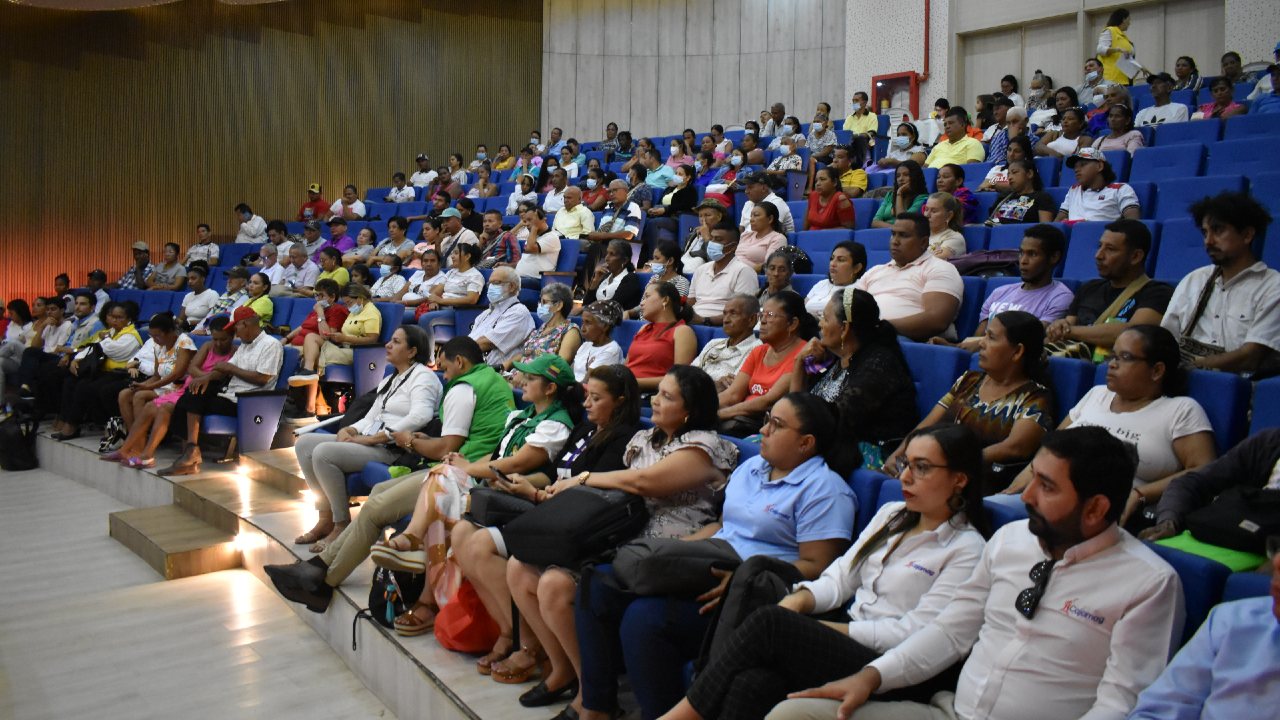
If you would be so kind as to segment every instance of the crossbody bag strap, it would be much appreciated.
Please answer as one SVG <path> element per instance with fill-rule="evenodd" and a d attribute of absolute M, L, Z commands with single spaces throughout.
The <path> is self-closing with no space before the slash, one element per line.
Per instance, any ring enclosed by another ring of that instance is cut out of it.
<path fill-rule="evenodd" d="M 1222 275 L 1222 271 L 1220 267 L 1215 266 L 1210 276 L 1202 290 L 1198 299 L 1196 307 L 1187 324 L 1182 330 L 1182 336 L 1185 338 L 1189 336 L 1207 308 L 1207 304 L 1212 294 L 1216 282 Z"/>
<path fill-rule="evenodd" d="M 1098 317 L 1092 324 L 1095 327 L 1104 325 L 1108 322 L 1152 279 L 1144 274 L 1130 283 L 1125 289 Z"/>

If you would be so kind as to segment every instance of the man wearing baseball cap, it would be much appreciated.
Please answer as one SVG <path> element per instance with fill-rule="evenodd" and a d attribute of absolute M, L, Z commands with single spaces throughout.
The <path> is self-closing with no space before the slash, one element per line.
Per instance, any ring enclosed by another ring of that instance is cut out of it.
<path fill-rule="evenodd" d="M 348 221 L 339 216 L 335 216 L 327 221 L 330 231 L 330 239 L 323 241 L 309 257 L 314 262 L 319 263 L 321 254 L 326 248 L 333 248 L 344 254 L 355 247 L 355 240 L 348 235 Z"/>
<path fill-rule="evenodd" d="M 427 187 L 439 174 L 431 168 L 429 156 L 424 153 L 420 153 L 415 158 L 417 169 L 410 178 L 410 183 L 415 187 Z"/>
<path fill-rule="evenodd" d="M 1076 182 L 1069 190 L 1056 217 L 1057 222 L 1103 221 L 1110 222 L 1122 217 L 1136 220 L 1142 216 L 1137 194 L 1128 184 L 1117 182 L 1115 173 L 1101 150 L 1091 147 L 1081 147 L 1065 161 L 1066 166 L 1074 171 Z"/>
<path fill-rule="evenodd" d="M 1139 111 L 1135 119 L 1135 126 L 1139 127 L 1178 122 L 1186 122 L 1189 118 L 1187 106 L 1181 103 L 1172 103 L 1171 98 L 1171 93 L 1176 81 L 1168 72 L 1162 72 L 1149 75 L 1147 79 L 1154 104 Z"/>
<path fill-rule="evenodd" d="M 187 438 L 182 455 L 173 465 L 160 471 L 160 475 L 169 476 L 199 473 L 202 459 L 198 444 L 201 420 L 204 415 L 236 415 L 238 393 L 271 388 L 279 374 L 283 358 L 283 344 L 262 332 L 259 315 L 246 305 L 235 309 L 231 316 L 231 327 L 241 343 L 230 360 L 215 364 L 211 373 L 191 382 L 175 407 L 175 412 L 187 414 Z"/>
<path fill-rule="evenodd" d="M 94 294 L 95 302 L 94 315 L 100 313 L 106 303 L 110 301 L 110 297 L 104 288 L 107 280 L 107 274 L 101 269 L 96 269 L 88 273 L 87 280 L 86 289 Z"/>
<path fill-rule="evenodd" d="M 440 242 L 441 255 L 447 260 L 451 255 L 452 251 L 459 243 L 480 246 L 479 240 L 475 233 L 463 226 L 461 214 L 457 208 L 449 207 L 441 212 L 442 229 L 445 235 Z"/>
<path fill-rule="evenodd" d="M 795 232 L 795 222 L 790 209 L 785 200 L 776 194 L 768 184 L 764 173 L 758 172 L 748 175 L 745 179 L 745 193 L 748 199 L 744 206 L 738 225 L 740 229 L 745 232 L 748 228 L 752 211 L 757 203 L 768 202 L 772 204 L 778 209 L 779 219 L 784 234 Z"/>
<path fill-rule="evenodd" d="M 321 233 L 323 225 L 321 220 L 313 219 L 305 222 L 303 232 L 303 244 L 306 255 L 312 259 L 316 258 L 324 245 L 325 241 Z"/>
<path fill-rule="evenodd" d="M 322 186 L 318 183 L 313 183 L 308 186 L 307 194 L 308 200 L 301 205 L 297 216 L 297 220 L 302 221 L 307 221 L 324 217 L 327 213 L 329 208 L 329 203 L 323 197 L 321 192 Z"/>
<path fill-rule="evenodd" d="M 132 250 L 134 261 L 134 265 L 123 273 L 119 280 L 106 286 L 109 289 L 146 289 L 146 278 L 150 276 L 154 269 L 154 265 L 150 261 L 149 247 L 144 241 L 137 241 L 132 244 Z"/>

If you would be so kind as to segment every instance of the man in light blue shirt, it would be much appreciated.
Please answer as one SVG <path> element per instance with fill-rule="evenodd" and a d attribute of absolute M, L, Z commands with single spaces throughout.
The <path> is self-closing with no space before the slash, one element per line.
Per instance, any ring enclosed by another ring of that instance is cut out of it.
<path fill-rule="evenodd" d="M 648 186 L 665 192 L 674 178 L 674 170 L 662 163 L 658 150 L 652 149 L 645 150 L 641 162 L 647 170 L 645 181 Z"/>
<path fill-rule="evenodd" d="M 1273 574 L 1269 597 L 1256 597 L 1222 604 L 1214 608 L 1196 634 L 1174 658 L 1158 679 L 1139 695 L 1136 707 L 1128 720 L 1231 720 L 1269 716 L 1280 699 L 1280 554 L 1272 560 Z"/>
<path fill-rule="evenodd" d="M 559 158 L 560 152 L 565 146 L 566 142 L 562 138 L 563 132 L 561 128 L 555 126 L 551 131 L 545 151 L 541 154 L 548 156 Z"/>

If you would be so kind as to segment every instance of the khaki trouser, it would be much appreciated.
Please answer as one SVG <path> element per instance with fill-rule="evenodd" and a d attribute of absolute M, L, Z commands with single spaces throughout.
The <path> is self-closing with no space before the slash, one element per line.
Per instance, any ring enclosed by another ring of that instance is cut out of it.
<path fill-rule="evenodd" d="M 426 471 L 424 470 L 374 485 L 370 495 L 353 522 L 320 554 L 320 558 L 329 568 L 325 582 L 334 587 L 338 586 L 369 556 L 372 546 L 382 536 L 383 529 L 413 512 Z"/>

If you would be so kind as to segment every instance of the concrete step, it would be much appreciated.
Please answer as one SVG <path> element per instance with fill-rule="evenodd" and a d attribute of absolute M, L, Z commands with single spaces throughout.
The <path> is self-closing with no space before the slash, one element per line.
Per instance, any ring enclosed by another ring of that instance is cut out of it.
<path fill-rule="evenodd" d="M 250 479 L 273 487 L 291 498 L 299 498 L 307 487 L 296 459 L 296 451 L 292 448 L 280 449 L 241 454 L 239 465 L 239 472 Z"/>
<path fill-rule="evenodd" d="M 235 534 L 209 524 L 176 505 L 168 505 L 120 511 L 109 514 L 109 532 L 112 537 L 135 553 L 168 580 L 242 567 L 241 555 L 235 544 Z"/>

